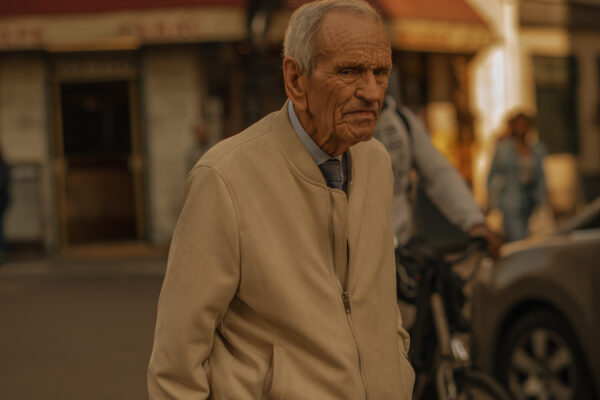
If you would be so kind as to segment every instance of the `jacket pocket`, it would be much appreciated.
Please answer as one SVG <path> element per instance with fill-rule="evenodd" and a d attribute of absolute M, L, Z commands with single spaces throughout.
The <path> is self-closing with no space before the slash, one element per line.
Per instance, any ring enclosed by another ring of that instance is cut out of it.
<path fill-rule="evenodd" d="M 273 352 L 270 365 L 265 380 L 265 389 L 262 398 L 265 400 L 284 400 L 286 384 L 286 349 L 275 344 L 273 347 Z"/>

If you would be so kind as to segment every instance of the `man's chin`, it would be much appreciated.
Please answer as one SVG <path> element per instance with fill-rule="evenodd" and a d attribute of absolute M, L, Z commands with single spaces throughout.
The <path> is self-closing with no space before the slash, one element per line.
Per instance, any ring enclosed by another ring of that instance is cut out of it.
<path fill-rule="evenodd" d="M 352 132 L 354 136 L 359 141 L 367 141 L 371 139 L 373 137 L 374 133 L 374 125 L 366 125 L 354 130 Z"/>
<path fill-rule="evenodd" d="M 373 138 L 374 132 L 374 124 L 364 124 L 357 126 L 356 125 L 352 126 L 347 124 L 337 130 L 336 135 L 340 143 L 344 143 L 349 146 L 352 146 L 360 142 L 367 141 Z"/>
<path fill-rule="evenodd" d="M 373 138 L 373 134 L 374 134 L 373 130 L 369 130 L 371 131 L 362 131 L 354 132 L 350 141 L 352 145 L 356 144 L 360 142 L 368 141 Z"/>

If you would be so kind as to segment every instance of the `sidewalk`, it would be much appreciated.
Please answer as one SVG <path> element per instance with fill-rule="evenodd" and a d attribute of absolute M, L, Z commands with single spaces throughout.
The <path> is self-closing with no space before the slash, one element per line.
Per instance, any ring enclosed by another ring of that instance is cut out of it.
<path fill-rule="evenodd" d="M 147 276 L 162 277 L 166 269 L 166 261 L 168 249 L 164 247 L 157 247 L 136 243 L 117 243 L 115 244 L 103 244 L 76 246 L 55 254 L 16 255 L 9 257 L 7 262 L 0 266 L 0 279 L 35 277 L 41 278 L 43 277 L 56 279 L 69 277 L 74 278 L 84 278 L 140 276 Z"/>
<path fill-rule="evenodd" d="M 105 400 L 127 400 L 146 399 L 146 370 L 151 352 L 157 303 L 166 263 L 165 251 L 127 251 L 121 246 L 94 249 L 72 249 L 67 252 L 37 258 L 13 259 L 0 267 L 0 398 L 14 400 Z"/>

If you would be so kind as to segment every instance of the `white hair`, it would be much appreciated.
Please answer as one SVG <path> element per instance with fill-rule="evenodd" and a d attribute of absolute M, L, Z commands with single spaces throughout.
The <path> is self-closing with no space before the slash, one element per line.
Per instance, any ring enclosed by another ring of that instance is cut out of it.
<path fill-rule="evenodd" d="M 363 0 L 321 0 L 308 3 L 297 9 L 292 15 L 287 28 L 285 35 L 283 47 L 283 57 L 293 57 L 298 63 L 301 71 L 305 72 L 309 77 L 314 67 L 317 51 L 316 40 L 323 18 L 330 12 L 335 11 L 369 17 L 373 19 L 380 24 L 383 25 L 381 16 L 370 4 Z"/>

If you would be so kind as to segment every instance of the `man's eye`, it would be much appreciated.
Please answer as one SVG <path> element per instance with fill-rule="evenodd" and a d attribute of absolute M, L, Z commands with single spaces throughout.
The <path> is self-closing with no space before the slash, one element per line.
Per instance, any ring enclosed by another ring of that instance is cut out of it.
<path fill-rule="evenodd" d="M 344 68 L 339 71 L 340 75 L 348 77 L 353 76 L 357 73 L 357 70 L 353 68 Z"/>

